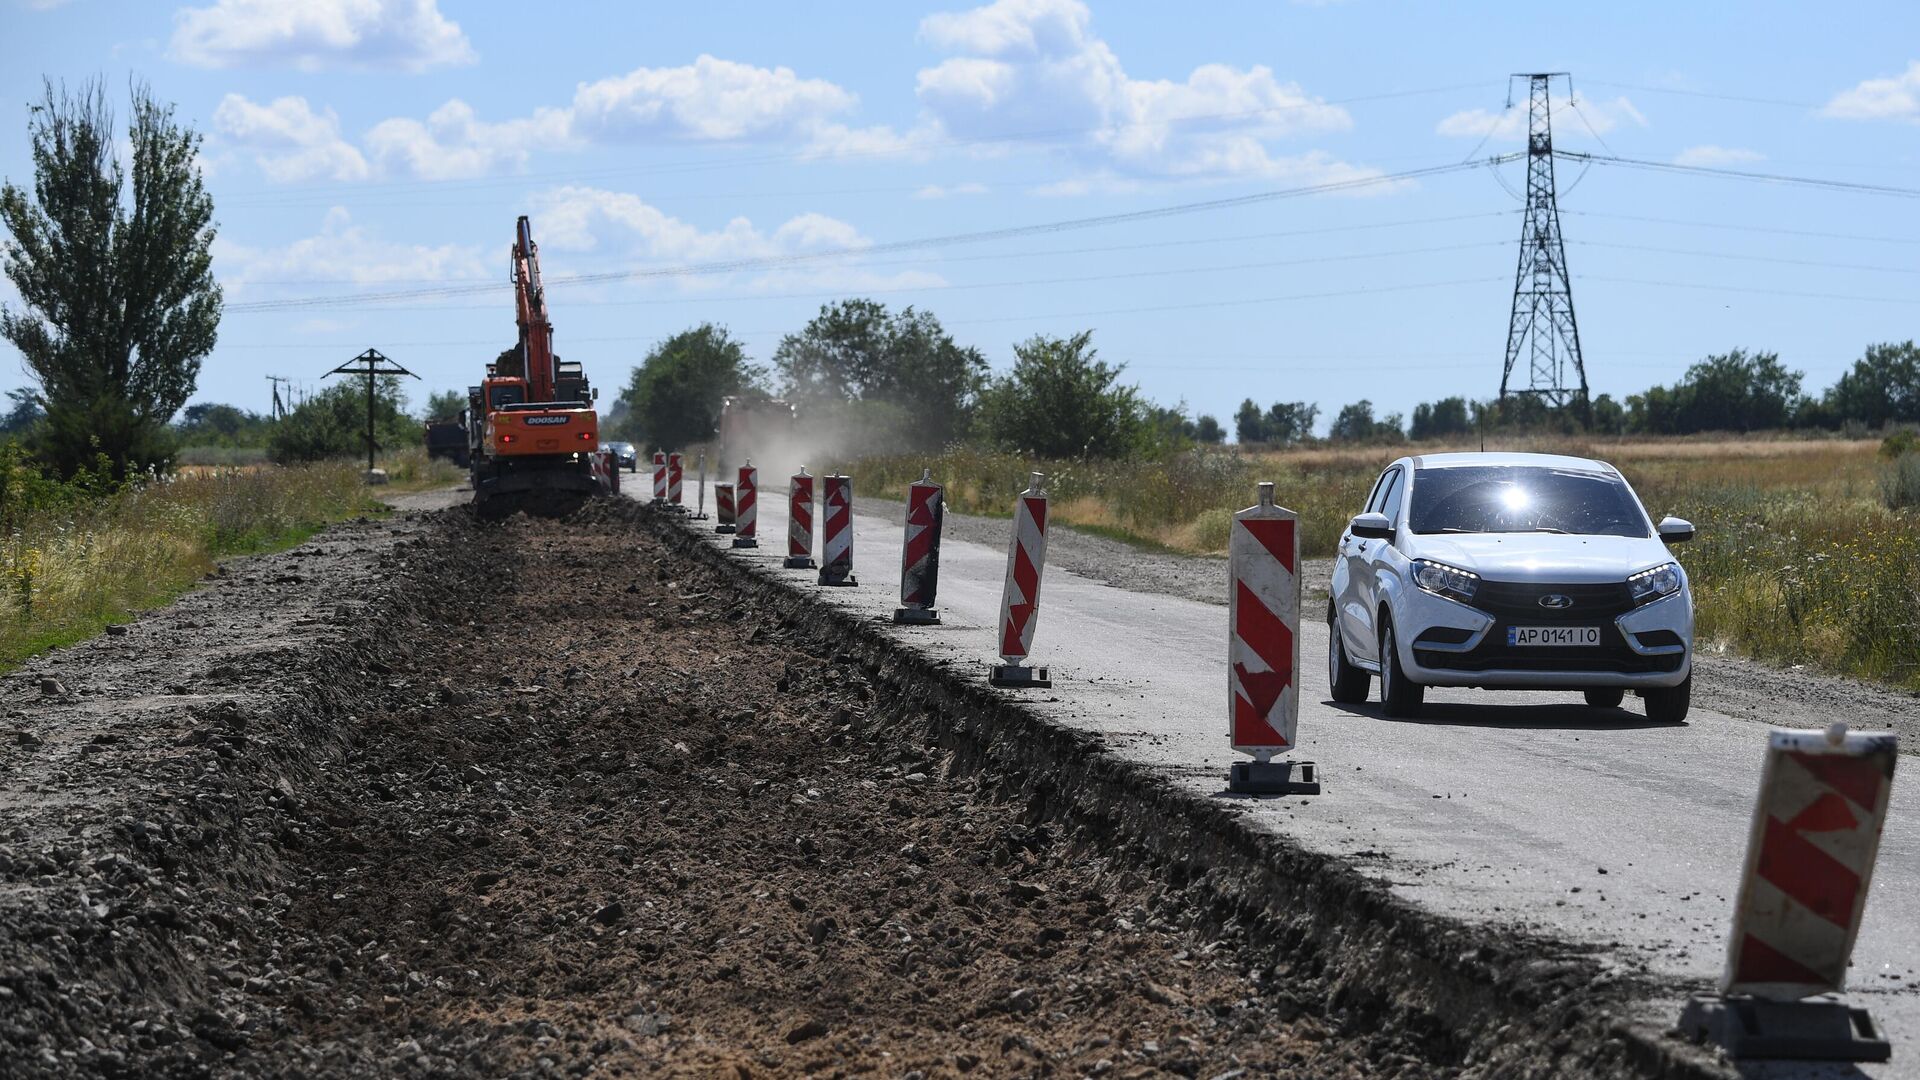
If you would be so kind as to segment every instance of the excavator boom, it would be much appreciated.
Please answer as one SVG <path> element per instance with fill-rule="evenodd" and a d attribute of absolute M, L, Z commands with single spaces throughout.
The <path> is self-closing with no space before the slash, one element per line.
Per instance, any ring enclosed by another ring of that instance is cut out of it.
<path fill-rule="evenodd" d="M 556 364 L 552 345 L 553 329 L 549 320 L 539 270 L 537 248 L 532 239 L 529 217 L 518 217 L 513 252 L 513 269 L 521 356 L 529 393 L 528 400 L 534 402 L 548 402 L 555 400 Z"/>

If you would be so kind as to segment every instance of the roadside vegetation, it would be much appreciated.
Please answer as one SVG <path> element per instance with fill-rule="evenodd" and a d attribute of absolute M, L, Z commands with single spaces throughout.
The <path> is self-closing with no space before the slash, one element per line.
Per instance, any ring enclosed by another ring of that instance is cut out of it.
<path fill-rule="evenodd" d="M 216 341 L 223 300 L 212 271 L 213 208 L 196 163 L 200 138 L 136 81 L 125 126 L 117 124 L 104 84 L 96 79 L 75 92 L 49 84 L 27 117 L 33 180 L 0 184 L 0 264 L 21 302 L 0 306 L 0 334 L 19 351 L 32 385 L 9 392 L 10 406 L 0 418 L 0 670 L 44 649 L 75 641 L 167 601 L 212 571 L 220 557 L 291 547 L 328 523 L 382 511 L 352 458 L 365 452 L 365 384 L 336 384 L 287 410 L 277 396 L 271 417 L 212 402 L 183 407 L 195 390 L 202 360 Z M 386 380 L 376 389 L 376 434 L 390 477 L 400 488 L 438 486 L 458 480 L 460 471 L 425 454 L 419 422 L 406 415 L 398 385 Z M 464 394 L 431 397 L 427 410 L 462 407 Z"/>
<path fill-rule="evenodd" d="M 1687 439 L 1612 439 L 1542 435 L 1489 441 L 1488 448 L 1563 453 L 1607 459 L 1622 470 L 1656 519 L 1669 513 L 1695 522 L 1698 538 L 1675 549 L 1694 583 L 1701 642 L 1776 663 L 1799 664 L 1920 689 L 1920 451 L 1909 448 L 1911 436 L 1864 440 L 1734 436 Z M 1125 462 L 1040 459 L 1009 453 L 955 448 L 935 457 L 912 455 L 867 459 L 857 464 L 861 490 L 875 497 L 895 497 L 927 467 L 946 484 L 949 504 L 959 512 L 1006 515 L 1030 468 L 1046 472 L 1055 521 L 1152 546 L 1201 555 L 1223 555 L 1233 511 L 1252 504 L 1258 480 L 1275 480 L 1278 501 L 1301 514 L 1304 557 L 1330 558 L 1345 522 L 1358 510 L 1380 469 L 1400 454 L 1480 449 L 1480 445 L 1439 442 L 1414 446 L 1308 447 L 1268 451 L 1194 448 Z"/>
<path fill-rule="evenodd" d="M 46 479 L 10 445 L 0 450 L 0 643 L 0 671 L 33 654 L 91 636 L 139 612 L 166 603 L 213 570 L 219 557 L 292 547 L 328 523 L 385 510 L 365 488 L 358 469 L 345 463 L 286 468 L 186 471 L 169 478 L 116 482 L 105 472 L 83 471 L 67 482 Z"/>

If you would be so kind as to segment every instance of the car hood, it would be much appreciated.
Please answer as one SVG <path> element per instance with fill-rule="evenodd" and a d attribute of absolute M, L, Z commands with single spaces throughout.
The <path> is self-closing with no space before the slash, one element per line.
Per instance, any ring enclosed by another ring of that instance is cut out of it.
<path fill-rule="evenodd" d="M 1485 579 L 1501 581 L 1612 582 L 1674 559 L 1663 542 L 1656 538 L 1537 533 L 1415 535 L 1408 556 L 1443 562 L 1474 573 Z"/>

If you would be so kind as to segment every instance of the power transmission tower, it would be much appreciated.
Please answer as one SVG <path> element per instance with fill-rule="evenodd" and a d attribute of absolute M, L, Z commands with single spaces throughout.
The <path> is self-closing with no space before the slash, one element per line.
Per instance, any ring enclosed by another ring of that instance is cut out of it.
<path fill-rule="evenodd" d="M 1529 122 L 1526 201 L 1500 396 L 1532 396 L 1555 408 L 1577 407 L 1585 419 L 1591 408 L 1556 201 L 1549 87 L 1552 78 L 1568 76 L 1562 72 L 1515 75 L 1529 80 Z M 1526 360 L 1525 385 L 1515 385 L 1514 369 L 1524 353 Z"/>

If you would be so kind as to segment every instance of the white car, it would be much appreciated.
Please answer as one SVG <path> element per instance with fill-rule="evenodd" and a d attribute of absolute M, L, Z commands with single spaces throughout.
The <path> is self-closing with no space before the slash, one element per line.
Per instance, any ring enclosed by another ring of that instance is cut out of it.
<path fill-rule="evenodd" d="M 1690 701 L 1693 609 L 1687 576 L 1666 546 L 1693 538 L 1692 524 L 1669 516 L 1655 525 L 1620 472 L 1604 462 L 1564 456 L 1510 453 L 1458 453 L 1402 457 L 1384 470 L 1364 508 L 1342 535 L 1332 578 L 1328 611 L 1330 694 L 1336 702 L 1364 702 L 1373 676 L 1379 676 L 1384 712 L 1395 718 L 1419 715 L 1426 686 L 1583 691 L 1592 708 L 1617 708 L 1629 689 L 1640 694 L 1650 720 L 1683 722 Z"/>

